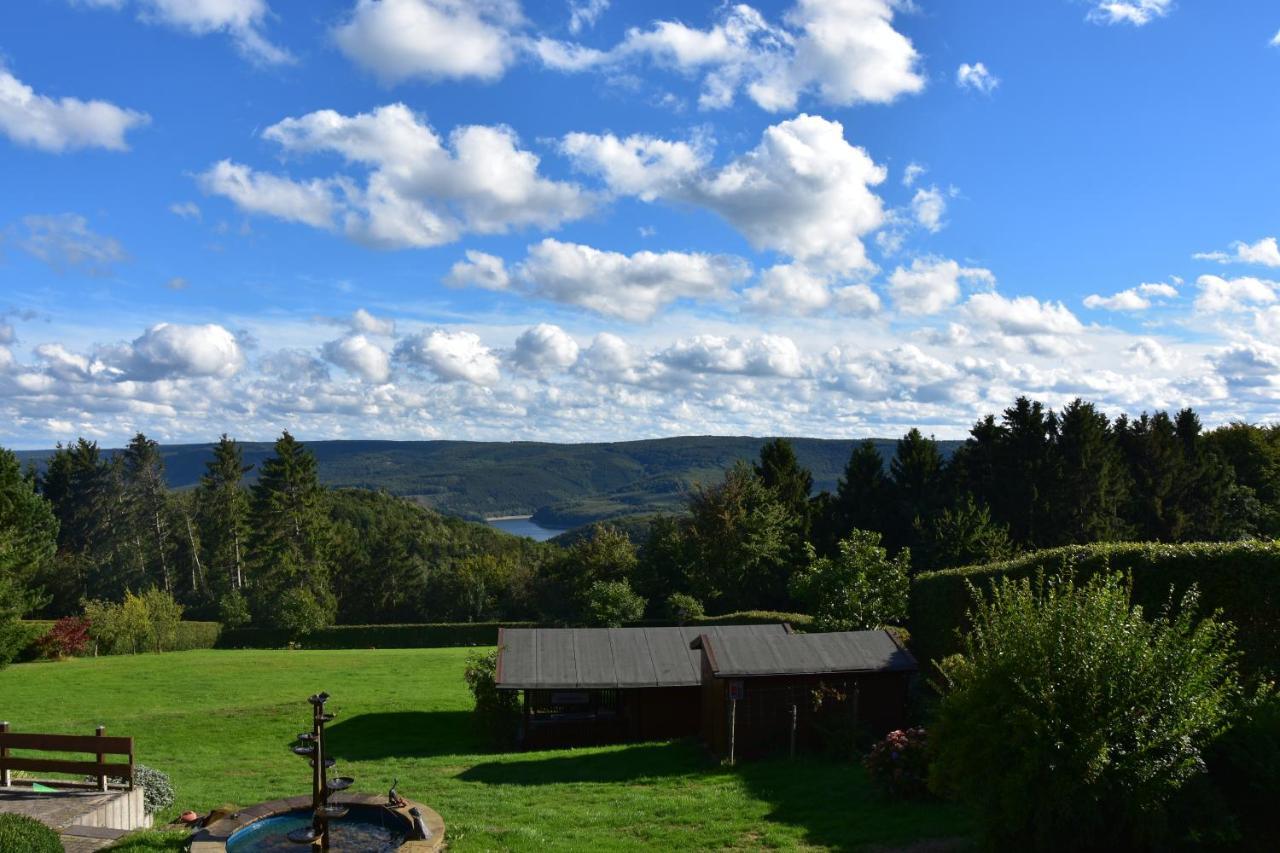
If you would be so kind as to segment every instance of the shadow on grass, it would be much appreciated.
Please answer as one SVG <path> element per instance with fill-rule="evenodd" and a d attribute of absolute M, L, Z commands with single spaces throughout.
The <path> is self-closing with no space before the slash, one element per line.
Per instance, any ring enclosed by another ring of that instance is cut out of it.
<path fill-rule="evenodd" d="M 434 711 L 430 712 L 396 712 L 363 714 L 339 721 L 326 728 L 326 745 L 329 756 L 350 761 L 372 761 L 390 758 L 429 757 L 484 752 L 486 748 L 477 731 L 473 714 L 466 711 Z"/>
<path fill-rule="evenodd" d="M 603 751 L 585 751 L 552 757 L 544 753 L 528 753 L 533 757 L 478 764 L 458 775 L 458 779 L 492 785 L 548 785 L 570 783 L 617 783 L 649 778 L 684 776 L 707 771 L 713 765 L 702 748 L 690 741 L 677 741 L 668 743 L 646 744 Z"/>
<path fill-rule="evenodd" d="M 938 801 L 908 802 L 885 798 L 870 783 L 861 765 L 813 757 L 802 757 L 793 761 L 783 758 L 743 763 L 736 770 L 750 794 L 772 807 L 765 819 L 803 828 L 808 843 L 838 851 L 898 848 L 930 840 L 950 842 L 918 849 L 942 850 L 965 849 L 973 827 L 964 809 Z"/>

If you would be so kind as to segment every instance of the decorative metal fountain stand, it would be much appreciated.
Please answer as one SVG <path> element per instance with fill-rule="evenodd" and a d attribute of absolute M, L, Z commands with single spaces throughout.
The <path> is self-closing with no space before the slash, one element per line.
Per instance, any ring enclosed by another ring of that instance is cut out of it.
<path fill-rule="evenodd" d="M 325 711 L 325 704 L 329 698 L 329 694 L 322 692 L 312 696 L 308 700 L 313 706 L 313 731 L 297 734 L 298 743 L 291 748 L 294 753 L 310 760 L 312 768 L 312 825 L 294 830 L 288 833 L 289 840 L 299 844 L 310 844 L 313 850 L 326 851 L 330 850 L 329 837 L 329 822 L 343 817 L 349 812 L 348 806 L 329 802 L 330 795 L 348 789 L 355 781 L 350 777 L 328 778 L 328 772 L 335 763 L 335 759 L 327 757 L 325 746 L 325 725 L 334 719 L 335 714 Z"/>

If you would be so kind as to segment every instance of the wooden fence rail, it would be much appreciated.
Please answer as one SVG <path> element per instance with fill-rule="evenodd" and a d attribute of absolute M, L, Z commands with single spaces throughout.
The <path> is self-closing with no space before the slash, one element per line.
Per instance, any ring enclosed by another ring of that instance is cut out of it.
<path fill-rule="evenodd" d="M 108 790 L 108 777 L 124 778 L 131 789 L 133 782 L 134 750 L 133 737 L 107 737 L 103 726 L 98 727 L 94 736 L 10 732 L 9 722 L 0 722 L 0 786 L 7 787 L 12 784 L 11 771 L 66 773 L 94 777 L 100 791 Z M 87 753 L 96 756 L 94 761 L 55 758 L 14 757 L 10 752 L 16 750 L 68 753 Z M 108 756 L 116 757 L 125 756 L 125 761 L 107 761 Z"/>

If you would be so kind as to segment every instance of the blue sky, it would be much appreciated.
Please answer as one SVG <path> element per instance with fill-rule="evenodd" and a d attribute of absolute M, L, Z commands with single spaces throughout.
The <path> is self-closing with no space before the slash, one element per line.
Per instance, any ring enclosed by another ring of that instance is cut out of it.
<path fill-rule="evenodd" d="M 1280 156 L 1280 11 L 1273 2 L 832 0 L 745 4 L 488 0 L 32 0 L 0 12 L 0 412 L 0 445 L 38 448 L 82 434 L 115 445 L 139 429 L 164 441 L 270 438 L 286 427 L 306 439 L 346 437 L 607 440 L 684 433 L 889 436 L 914 425 L 950 437 L 1023 392 L 1057 405 L 1083 395 L 1114 413 L 1195 405 L 1207 422 L 1280 420 Z"/>

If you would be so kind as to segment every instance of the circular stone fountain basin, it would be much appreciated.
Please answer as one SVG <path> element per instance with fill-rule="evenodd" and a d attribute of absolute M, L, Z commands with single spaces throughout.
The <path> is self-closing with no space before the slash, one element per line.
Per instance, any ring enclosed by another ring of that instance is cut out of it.
<path fill-rule="evenodd" d="M 382 798 L 370 795 L 343 795 L 340 802 L 350 810 L 344 818 L 330 820 L 330 850 L 336 853 L 429 853 L 441 849 L 444 839 L 444 823 L 435 811 L 418 803 L 408 802 L 403 808 L 388 808 Z M 311 797 L 303 796 L 253 806 L 209 825 L 192 838 L 191 853 L 308 853 L 310 845 L 292 842 L 286 837 L 290 831 L 311 825 Z M 409 808 L 418 808 L 430 833 L 427 840 L 412 839 L 412 819 Z"/>

